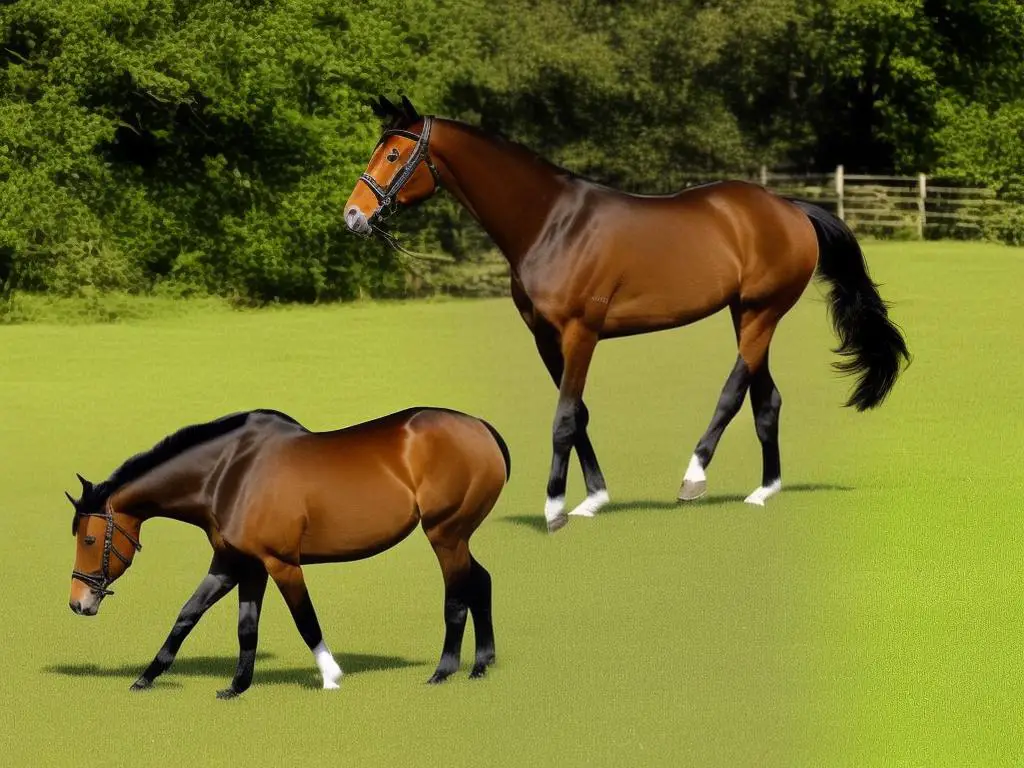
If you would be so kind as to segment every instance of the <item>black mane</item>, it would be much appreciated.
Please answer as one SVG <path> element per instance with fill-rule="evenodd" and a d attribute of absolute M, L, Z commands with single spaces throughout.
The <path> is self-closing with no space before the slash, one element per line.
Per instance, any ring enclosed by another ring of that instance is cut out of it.
<path fill-rule="evenodd" d="M 226 434 L 244 425 L 253 414 L 271 415 L 301 427 L 297 420 L 281 412 L 268 409 L 256 409 L 227 415 L 209 422 L 186 426 L 166 437 L 149 450 L 135 455 L 127 460 L 104 481 L 96 486 L 89 501 L 100 505 L 104 503 L 110 495 L 127 483 L 137 479 L 152 470 L 187 450 Z"/>

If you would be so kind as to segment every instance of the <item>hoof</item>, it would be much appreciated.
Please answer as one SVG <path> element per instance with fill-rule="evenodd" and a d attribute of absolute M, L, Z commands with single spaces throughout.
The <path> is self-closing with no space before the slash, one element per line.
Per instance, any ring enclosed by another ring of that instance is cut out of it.
<path fill-rule="evenodd" d="M 554 518 L 547 518 L 547 529 L 549 534 L 558 531 L 566 525 L 568 521 L 568 515 L 563 512 Z"/>
<path fill-rule="evenodd" d="M 706 480 L 693 481 L 691 480 L 684 480 L 679 490 L 677 498 L 680 501 L 693 501 L 698 499 L 705 495 L 707 490 L 707 485 Z"/>
<path fill-rule="evenodd" d="M 568 520 L 564 507 L 564 495 L 557 497 L 549 497 L 545 504 L 544 513 L 547 524 L 548 533 L 553 533 L 565 526 Z"/>
<path fill-rule="evenodd" d="M 130 691 L 141 691 L 148 690 L 152 685 L 152 681 L 142 677 L 141 677 L 133 683 L 130 687 Z"/>
<path fill-rule="evenodd" d="M 490 652 L 485 652 L 482 656 L 478 655 L 475 661 L 469 676 L 472 679 L 482 678 L 486 675 L 488 667 L 495 663 L 495 655 L 492 649 Z"/>
<path fill-rule="evenodd" d="M 755 490 L 745 499 L 745 503 L 758 506 L 765 506 L 766 500 L 780 491 L 782 486 L 781 479 L 773 482 L 766 486 L 762 486 Z"/>
<path fill-rule="evenodd" d="M 611 500 L 607 490 L 602 489 L 591 494 L 575 508 L 568 515 L 591 518 L 603 507 Z"/>
<path fill-rule="evenodd" d="M 216 698 L 222 700 L 227 700 L 236 698 L 241 694 L 232 688 L 227 688 L 217 691 Z"/>
<path fill-rule="evenodd" d="M 437 670 L 427 682 L 430 685 L 437 685 L 443 683 L 453 674 L 454 670 L 449 671 L 445 670 Z"/>

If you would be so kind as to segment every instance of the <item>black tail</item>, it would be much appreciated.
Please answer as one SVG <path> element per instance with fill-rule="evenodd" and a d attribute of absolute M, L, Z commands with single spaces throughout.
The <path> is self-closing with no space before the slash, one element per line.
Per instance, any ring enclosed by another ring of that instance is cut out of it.
<path fill-rule="evenodd" d="M 511 466 L 511 459 L 509 450 L 507 444 L 499 433 L 491 424 L 484 420 L 480 419 L 484 426 L 490 431 L 496 442 L 503 456 L 506 469 L 506 480 L 510 480 Z"/>
<path fill-rule="evenodd" d="M 830 284 L 829 299 L 831 320 L 840 343 L 834 351 L 848 359 L 835 363 L 835 367 L 844 374 L 860 374 L 855 390 L 846 404 L 862 411 L 880 405 L 893 386 L 905 362 L 909 363 L 911 358 L 901 332 L 888 317 L 888 305 L 881 299 L 875 283 L 870 279 L 862 251 L 852 232 L 844 222 L 819 207 L 803 201 L 790 200 L 807 215 L 815 230 L 819 245 L 818 275 Z"/>

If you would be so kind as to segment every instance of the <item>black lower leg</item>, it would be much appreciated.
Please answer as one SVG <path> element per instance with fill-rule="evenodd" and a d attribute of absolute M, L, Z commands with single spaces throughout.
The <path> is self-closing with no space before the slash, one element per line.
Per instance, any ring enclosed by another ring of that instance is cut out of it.
<path fill-rule="evenodd" d="M 567 483 L 568 462 L 576 435 L 576 423 L 578 408 L 578 402 L 560 399 L 557 408 L 553 424 L 552 435 L 553 455 L 547 490 L 548 498 L 564 497 Z"/>
<path fill-rule="evenodd" d="M 590 495 L 599 491 L 606 490 L 607 486 L 599 465 L 596 453 L 591 443 L 587 430 L 589 419 L 589 412 L 584 402 L 581 399 L 576 412 L 575 435 L 573 445 L 576 451 L 584 478 L 587 494 Z"/>
<path fill-rule="evenodd" d="M 577 410 L 575 435 L 572 446 L 575 448 L 584 478 L 588 495 L 607 488 L 596 454 L 587 431 L 590 416 L 585 404 L 581 399 Z M 564 362 L 560 348 L 560 340 L 557 333 L 548 325 L 541 323 L 534 330 L 537 347 L 543 361 L 556 387 L 560 386 L 564 370 Z"/>
<path fill-rule="evenodd" d="M 782 402 L 781 395 L 771 376 L 766 363 L 753 377 L 751 383 L 751 403 L 753 411 L 756 432 L 762 446 L 763 469 L 762 476 L 762 487 L 766 487 L 781 479 L 781 463 L 778 437 L 779 423 Z"/>
<path fill-rule="evenodd" d="M 468 608 L 466 596 L 465 582 L 453 587 L 446 587 L 444 610 L 444 616 L 446 629 L 444 642 L 440 661 L 434 673 L 428 682 L 434 684 L 443 682 L 460 667 L 461 647 L 467 618 Z"/>
<path fill-rule="evenodd" d="M 260 614 L 268 577 L 262 566 L 257 566 L 239 582 L 239 613 L 238 624 L 239 658 L 235 674 L 230 687 L 218 692 L 219 698 L 228 698 L 239 695 L 250 687 L 253 677 L 258 641 L 258 629 Z"/>
<path fill-rule="evenodd" d="M 742 357 L 738 355 L 736 363 L 723 388 L 713 416 L 708 428 L 700 440 L 694 452 L 704 469 L 710 464 L 718 444 L 725 429 L 738 412 L 746 395 L 750 382 L 750 372 Z"/>
<path fill-rule="evenodd" d="M 181 610 L 169 635 L 151 663 L 132 686 L 132 690 L 141 690 L 149 687 L 156 678 L 171 666 L 183 642 L 205 612 L 235 586 L 236 578 L 230 573 L 221 569 L 216 557 L 210 570 L 192 596 Z"/>
<path fill-rule="evenodd" d="M 289 604 L 293 619 L 302 638 L 310 650 L 314 650 L 323 640 L 322 631 L 315 610 L 308 592 L 304 591 L 298 603 L 294 605 Z"/>
<path fill-rule="evenodd" d="M 471 557 L 470 579 L 468 592 L 469 606 L 473 621 L 476 644 L 476 655 L 470 677 L 475 678 L 485 675 L 487 667 L 495 662 L 495 647 L 492 617 L 492 587 L 490 573 Z"/>

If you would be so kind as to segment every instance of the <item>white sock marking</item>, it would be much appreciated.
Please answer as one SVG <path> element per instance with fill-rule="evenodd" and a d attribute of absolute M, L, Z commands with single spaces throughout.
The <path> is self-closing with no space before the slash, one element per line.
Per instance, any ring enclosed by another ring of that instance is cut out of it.
<path fill-rule="evenodd" d="M 546 520 L 549 524 L 558 519 L 564 515 L 564 496 L 550 497 L 546 500 L 544 512 Z"/>
<path fill-rule="evenodd" d="M 599 490 L 587 496 L 585 500 L 567 514 L 574 516 L 593 518 L 596 512 L 610 501 L 610 497 L 607 490 Z"/>
<path fill-rule="evenodd" d="M 699 458 L 694 454 L 691 458 L 684 477 L 684 481 L 695 482 L 693 483 L 706 481 L 706 474 Z"/>
<path fill-rule="evenodd" d="M 317 665 L 323 677 L 323 689 L 337 689 L 340 687 L 338 682 L 341 678 L 343 673 L 339 665 L 338 665 L 325 642 L 322 640 L 313 651 L 314 657 Z"/>
<path fill-rule="evenodd" d="M 780 491 L 782 486 L 781 479 L 778 479 L 767 486 L 761 486 L 754 491 L 745 499 L 745 503 L 761 506 L 764 506 L 766 500 Z"/>

